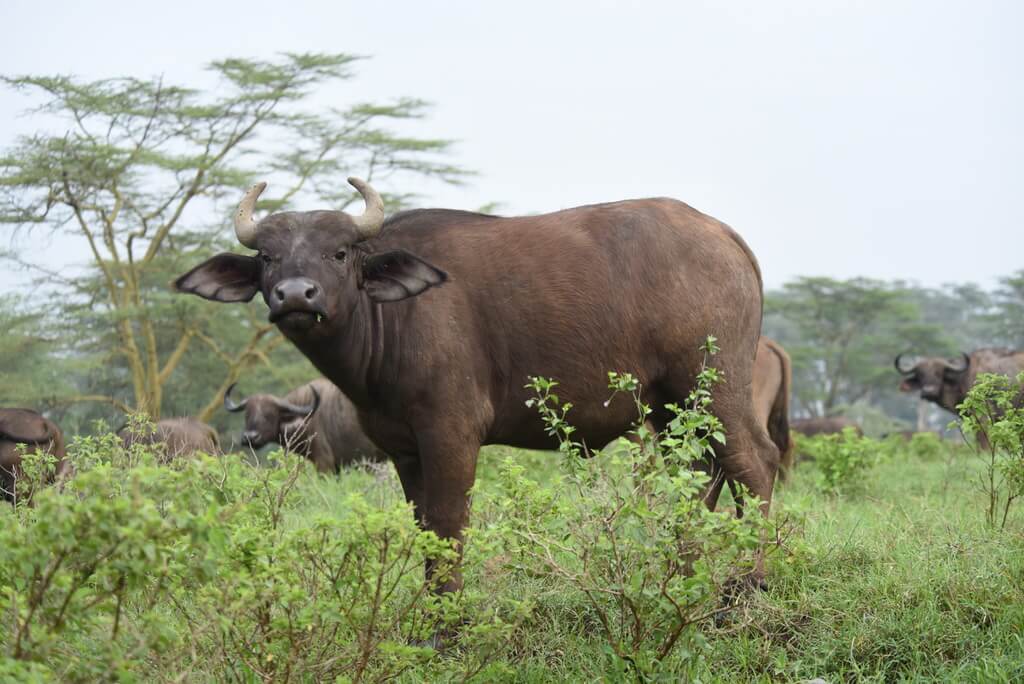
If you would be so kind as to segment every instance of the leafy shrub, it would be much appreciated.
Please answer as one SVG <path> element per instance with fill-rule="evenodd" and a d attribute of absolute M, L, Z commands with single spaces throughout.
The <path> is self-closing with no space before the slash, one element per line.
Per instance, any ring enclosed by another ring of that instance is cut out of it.
<path fill-rule="evenodd" d="M 425 558 L 441 559 L 440 582 L 456 556 L 450 544 L 417 527 L 407 505 L 371 506 L 358 494 L 350 495 L 336 515 L 299 516 L 310 488 L 300 486 L 305 478 L 315 478 L 301 457 L 277 455 L 281 468 L 255 468 L 233 457 L 180 459 L 166 466 L 158 463 L 158 453 L 142 444 L 125 451 L 114 435 L 76 440 L 70 451 L 78 472 L 62 491 L 51 487 L 37 493 L 32 506 L 4 507 L 0 541 L 0 603 L 6 628 L 0 631 L 0 671 L 4 678 L 71 681 L 160 678 L 173 671 L 188 679 L 246 681 L 384 681 L 436 655 L 422 644 L 437 632 L 465 622 L 465 643 L 483 656 L 511 627 L 494 611 L 477 621 L 463 619 L 462 596 L 438 597 L 423 576 Z M 470 672 L 486 665 L 479 657 L 463 659 Z"/>
<path fill-rule="evenodd" d="M 507 459 L 503 465 L 493 495 L 511 523 L 501 528 L 499 542 L 510 567 L 531 577 L 551 578 L 582 594 L 605 643 L 610 672 L 643 678 L 664 671 L 670 655 L 699 660 L 701 633 L 695 628 L 722 611 L 723 588 L 754 564 L 763 525 L 763 516 L 749 515 L 739 520 L 730 513 L 708 511 L 700 495 L 710 483 L 709 475 L 693 466 L 712 454 L 712 443 L 725 441 L 719 421 L 710 413 L 711 387 L 720 379 L 717 369 L 706 366 L 699 375 L 697 387 L 683 406 L 668 406 L 674 417 L 663 433 L 656 435 L 642 425 L 651 409 L 641 402 L 639 382 L 628 374 L 609 373 L 611 391 L 628 394 L 636 405 L 639 419 L 633 440 L 622 440 L 614 454 L 586 460 L 587 446 L 574 440 L 575 429 L 567 419 L 572 405 L 560 402 L 553 381 L 534 377 L 529 385 L 538 395 L 528 403 L 538 408 L 550 434 L 557 436 L 563 456 L 563 475 L 544 484 L 530 478 L 524 467 Z M 713 340 L 709 340 L 707 353 L 714 353 Z"/>
<path fill-rule="evenodd" d="M 819 473 L 819 485 L 822 490 L 832 494 L 853 492 L 859 487 L 866 472 L 876 464 L 882 451 L 876 441 L 858 435 L 854 429 L 847 427 L 841 433 L 816 435 L 811 437 L 796 434 L 798 450 L 812 457 Z"/>
<path fill-rule="evenodd" d="M 1016 500 L 1024 495 L 1024 409 L 1020 408 L 1021 386 L 1024 382 L 1024 372 L 1014 379 L 997 374 L 981 374 L 958 409 L 962 418 L 961 427 L 965 434 L 977 437 L 976 450 L 985 462 L 985 470 L 979 482 L 986 497 L 986 520 L 990 526 L 1005 527 L 1011 507 Z"/>
<path fill-rule="evenodd" d="M 918 432 L 913 435 L 907 445 L 907 450 L 912 457 L 922 460 L 939 460 L 944 457 L 949 453 L 950 449 L 949 445 L 945 443 L 939 435 L 933 432 Z"/>

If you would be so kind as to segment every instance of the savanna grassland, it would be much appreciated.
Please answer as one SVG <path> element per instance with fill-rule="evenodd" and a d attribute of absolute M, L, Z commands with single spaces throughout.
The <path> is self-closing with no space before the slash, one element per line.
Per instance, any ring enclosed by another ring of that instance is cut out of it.
<path fill-rule="evenodd" d="M 708 520 L 673 498 L 692 535 L 716 535 L 729 543 L 700 547 L 729 560 L 716 564 L 691 547 L 695 562 L 674 571 L 688 623 L 661 653 L 674 624 L 635 586 L 630 608 L 591 590 L 610 571 L 608 585 L 657 581 L 662 565 L 640 566 L 663 551 L 661 536 L 644 537 L 658 515 L 657 486 L 640 490 L 649 503 L 632 512 L 643 525 L 617 527 L 614 554 L 601 549 L 602 518 L 574 514 L 614 498 L 623 470 L 629 447 L 621 445 L 585 462 L 575 474 L 556 455 L 489 446 L 482 453 L 465 560 L 465 591 L 439 601 L 423 586 L 423 558 L 451 554 L 438 540 L 415 529 L 391 467 L 367 467 L 334 478 L 315 475 L 305 462 L 279 455 L 274 466 L 252 467 L 237 454 L 160 466 L 142 449 L 126 453 L 109 437 L 78 439 L 73 449 L 80 473 L 63 492 L 40 491 L 32 507 L 0 507 L 0 595 L 3 600 L 0 679 L 29 681 L 627 681 L 641 679 L 672 681 L 957 681 L 1012 682 L 1024 679 L 1024 517 L 1012 511 L 1004 530 L 985 524 L 985 498 L 977 483 L 985 462 L 968 449 L 930 440 L 859 443 L 867 458 L 850 477 L 826 486 L 820 466 L 804 460 L 776 496 L 767 592 L 744 592 L 725 613 L 721 590 L 745 562 L 756 527 L 745 528 L 726 513 Z M 633 564 L 619 580 L 596 553 L 585 566 L 572 562 L 587 544 Z M 652 626 L 645 639 L 634 640 L 636 623 Z M 551 548 L 557 572 L 535 552 Z M 429 647 L 435 634 L 445 635 L 442 651 Z"/>

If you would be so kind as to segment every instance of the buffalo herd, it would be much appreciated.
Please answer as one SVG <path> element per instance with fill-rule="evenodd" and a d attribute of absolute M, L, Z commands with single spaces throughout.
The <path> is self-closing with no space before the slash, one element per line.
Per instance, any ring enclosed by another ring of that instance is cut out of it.
<path fill-rule="evenodd" d="M 621 394 L 608 401 L 607 370 L 628 370 L 637 377 L 653 428 L 663 430 L 672 416 L 663 406 L 685 403 L 705 359 L 701 344 L 713 333 L 721 351 L 709 360 L 727 379 L 712 389 L 714 410 L 728 437 L 706 464 L 713 476 L 703 497 L 714 508 L 724 483 L 744 485 L 768 511 L 775 481 L 793 466 L 792 430 L 808 434 L 833 433 L 856 425 L 841 416 L 790 421 L 791 363 L 779 344 L 760 336 L 763 300 L 760 266 L 745 242 L 732 228 L 676 200 L 661 198 L 595 204 L 537 216 L 505 218 L 478 213 L 436 209 L 405 211 L 386 218 L 381 197 L 366 181 L 349 179 L 366 205 L 361 216 L 330 210 L 274 213 L 257 220 L 256 203 L 267 184 L 258 184 L 245 193 L 234 219 L 236 238 L 250 254 L 219 253 L 176 279 L 174 289 L 219 303 L 243 303 L 259 295 L 278 329 L 323 375 L 281 397 L 260 393 L 236 400 L 233 384 L 223 396 L 226 410 L 245 414 L 241 444 L 254 450 L 273 442 L 306 457 L 320 473 L 335 473 L 357 461 L 391 461 L 421 525 L 461 544 L 481 445 L 497 443 L 540 450 L 557 446 L 528 401 L 527 378 L 538 375 L 558 381 L 560 400 L 571 403 L 576 437 L 590 444 L 605 444 L 628 432 L 636 419 L 634 403 Z M 1001 349 L 982 349 L 955 359 L 895 357 L 903 388 L 954 412 L 980 372 L 1016 375 L 1024 366 L 1024 353 Z M 27 409 L 0 409 L 0 486 L 6 499 L 13 499 L 23 453 L 46 452 L 55 458 L 54 479 L 65 477 L 63 436 L 55 423 Z M 119 432 L 126 448 L 141 442 L 157 445 L 164 460 L 222 451 L 215 430 L 191 417 L 158 421 L 153 432 Z M 458 589 L 462 578 L 455 573 L 442 589 Z"/>

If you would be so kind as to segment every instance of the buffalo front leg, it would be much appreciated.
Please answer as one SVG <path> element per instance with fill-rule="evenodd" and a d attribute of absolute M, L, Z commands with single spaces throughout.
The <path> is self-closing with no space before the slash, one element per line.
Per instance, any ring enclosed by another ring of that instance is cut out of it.
<path fill-rule="evenodd" d="M 458 557 L 455 567 L 441 568 L 436 559 L 427 561 L 427 580 L 439 582 L 436 588 L 439 592 L 457 591 L 462 588 L 461 561 L 464 530 L 469 521 L 470 491 L 474 483 L 476 463 L 480 444 L 472 440 L 456 439 L 451 435 L 432 432 L 418 436 L 422 483 L 422 499 L 416 510 L 424 529 L 434 532 L 440 538 L 453 541 Z"/>

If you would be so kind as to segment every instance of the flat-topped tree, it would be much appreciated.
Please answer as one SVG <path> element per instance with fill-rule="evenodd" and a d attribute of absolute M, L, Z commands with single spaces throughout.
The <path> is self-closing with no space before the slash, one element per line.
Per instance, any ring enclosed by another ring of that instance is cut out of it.
<path fill-rule="evenodd" d="M 443 160 L 450 142 L 393 132 L 387 127 L 424 116 L 426 105 L 423 101 L 402 98 L 387 104 L 360 103 L 341 108 L 312 103 L 337 100 L 339 85 L 352 78 L 356 56 L 341 54 L 286 54 L 273 61 L 226 59 L 208 65 L 216 82 L 206 89 L 173 85 L 160 78 L 121 77 L 90 81 L 68 76 L 5 77 L 4 83 L 37 99 L 44 130 L 22 137 L 0 155 L 0 222 L 9 225 L 8 237 L 26 229 L 42 229 L 81 241 L 86 266 L 69 274 L 25 242 L 4 257 L 31 271 L 48 294 L 39 307 L 56 308 L 67 329 L 75 331 L 69 354 L 93 356 L 96 362 L 77 393 L 62 398 L 127 404 L 158 418 L 169 395 L 186 391 L 191 409 L 206 404 L 199 417 L 206 419 L 218 408 L 222 393 L 248 365 L 265 364 L 280 338 L 257 311 L 243 308 L 215 317 L 191 302 L 171 297 L 166 284 L 183 263 L 213 252 L 230 234 L 230 218 L 238 192 L 256 175 L 272 177 L 279 194 L 260 203 L 262 207 L 281 210 L 297 199 L 345 207 L 356 195 L 343 189 L 350 172 L 373 178 L 396 173 L 454 183 L 466 173 Z M 197 376 L 175 387 L 175 370 L 192 363 Z M 390 209 L 401 208 L 410 195 L 384 197 Z"/>

